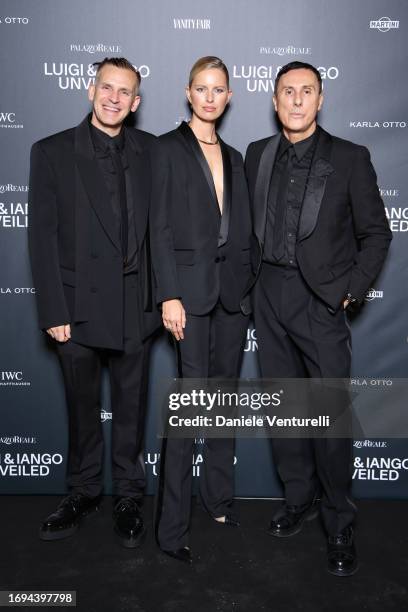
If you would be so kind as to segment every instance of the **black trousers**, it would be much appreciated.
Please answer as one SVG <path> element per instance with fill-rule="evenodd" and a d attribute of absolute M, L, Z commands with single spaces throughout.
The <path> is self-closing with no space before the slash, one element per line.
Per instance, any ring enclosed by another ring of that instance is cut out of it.
<path fill-rule="evenodd" d="M 177 348 L 180 367 L 180 375 L 185 378 L 235 378 L 239 376 L 248 322 L 248 318 L 240 313 L 228 313 L 219 302 L 210 314 L 203 316 L 187 315 L 187 321 L 183 340 L 178 343 Z M 156 507 L 156 536 L 159 544 L 163 549 L 174 550 L 188 545 L 188 540 L 191 510 L 192 480 L 192 463 L 195 439 L 184 439 L 166 438 L 163 442 L 161 453 L 160 476 Z M 199 495 L 203 506 L 212 517 L 221 517 L 229 512 L 232 504 L 234 491 L 234 439 L 214 439 L 206 438 L 203 445 L 203 463 L 201 467 L 199 481 Z"/>
<path fill-rule="evenodd" d="M 303 279 L 299 270 L 263 263 L 253 298 L 255 323 L 258 341 L 258 352 L 262 378 L 349 378 L 351 362 L 351 336 L 346 314 L 341 307 L 332 315 L 324 303 L 313 294 Z M 310 503 L 316 494 L 322 496 L 322 518 L 327 531 L 331 536 L 339 533 L 354 520 L 356 509 L 350 497 L 352 466 L 352 438 L 299 439 L 277 438 L 273 440 L 273 453 L 278 473 L 283 483 L 287 505 L 301 505 Z"/>
<path fill-rule="evenodd" d="M 103 363 L 107 364 L 109 371 L 112 419 L 112 472 L 115 495 L 141 498 L 145 485 L 145 469 L 142 454 L 147 388 L 148 362 L 150 341 L 142 342 L 138 320 L 139 298 L 135 275 L 125 276 L 124 289 L 124 346 L 122 351 L 107 350 L 84 346 L 71 341 L 58 345 L 58 352 L 64 380 L 69 419 L 69 450 L 67 470 L 67 483 L 72 492 L 78 492 L 91 497 L 99 496 L 103 489 L 103 461 L 104 445 L 101 421 L 101 385 Z"/>

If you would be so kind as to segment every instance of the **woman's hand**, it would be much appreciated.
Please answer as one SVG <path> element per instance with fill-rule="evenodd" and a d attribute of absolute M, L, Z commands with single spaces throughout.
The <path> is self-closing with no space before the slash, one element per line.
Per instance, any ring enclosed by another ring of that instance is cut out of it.
<path fill-rule="evenodd" d="M 186 315 L 182 303 L 179 299 L 173 299 L 162 302 L 162 316 L 164 327 L 173 334 L 173 335 L 177 341 L 184 339 L 184 335 L 183 331 L 186 324 Z"/>

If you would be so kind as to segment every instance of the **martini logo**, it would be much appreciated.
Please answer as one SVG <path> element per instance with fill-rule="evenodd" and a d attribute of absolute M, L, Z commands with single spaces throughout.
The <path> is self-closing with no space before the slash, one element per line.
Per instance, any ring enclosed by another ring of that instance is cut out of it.
<path fill-rule="evenodd" d="M 112 412 L 109 412 L 104 409 L 102 409 L 101 414 L 101 421 L 104 422 L 108 420 L 112 420 Z"/>
<path fill-rule="evenodd" d="M 371 20 L 369 25 L 370 29 L 376 29 L 382 32 L 387 32 L 392 29 L 399 29 L 399 20 L 392 20 L 388 17 L 382 17 L 377 20 Z"/>
<path fill-rule="evenodd" d="M 383 297 L 383 291 L 378 291 L 372 288 L 370 288 L 365 297 L 365 301 L 371 301 L 375 299 L 382 299 Z"/>

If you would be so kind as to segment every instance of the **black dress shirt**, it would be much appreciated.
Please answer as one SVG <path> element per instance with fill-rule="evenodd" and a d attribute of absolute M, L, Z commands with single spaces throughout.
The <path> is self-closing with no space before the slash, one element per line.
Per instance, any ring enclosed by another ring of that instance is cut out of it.
<path fill-rule="evenodd" d="M 112 159 L 110 152 L 110 145 L 113 140 L 119 152 L 125 176 L 126 188 L 126 198 L 128 218 L 127 257 L 124 263 L 124 274 L 128 274 L 133 272 L 137 272 L 137 248 L 136 233 L 134 223 L 134 214 L 133 205 L 132 188 L 126 152 L 127 146 L 124 129 L 116 137 L 111 137 L 101 130 L 90 124 L 91 130 L 91 135 L 97 160 L 105 180 L 116 221 L 116 229 L 119 243 L 121 243 L 121 210 L 119 177 Z"/>
<path fill-rule="evenodd" d="M 296 243 L 301 209 L 312 160 L 318 136 L 318 127 L 313 134 L 304 140 L 292 144 L 282 133 L 280 143 L 276 157 L 269 190 L 264 243 L 264 261 L 278 265 L 297 267 L 296 254 Z"/>

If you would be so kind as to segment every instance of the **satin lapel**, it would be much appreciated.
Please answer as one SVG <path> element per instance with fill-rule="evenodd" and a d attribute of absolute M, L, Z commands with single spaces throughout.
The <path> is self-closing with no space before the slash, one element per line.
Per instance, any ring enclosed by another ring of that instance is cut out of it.
<path fill-rule="evenodd" d="M 230 155 L 226 144 L 219 138 L 221 148 L 223 164 L 223 198 L 222 213 L 219 236 L 218 243 L 218 247 L 222 246 L 227 242 L 229 229 L 231 211 L 232 201 L 232 167 Z"/>
<path fill-rule="evenodd" d="M 254 231 L 259 241 L 263 244 L 265 228 L 268 197 L 270 182 L 276 155 L 279 145 L 281 136 L 279 134 L 271 137 L 264 149 L 260 159 L 254 193 Z"/>
<path fill-rule="evenodd" d="M 196 138 L 186 122 L 183 121 L 179 126 L 178 130 L 188 144 L 195 156 L 203 172 L 207 182 L 213 201 L 219 215 L 219 207 L 214 182 L 210 169 L 206 159 Z"/>
<path fill-rule="evenodd" d="M 121 248 L 119 237 L 115 231 L 116 224 L 114 214 L 111 205 L 108 190 L 102 173 L 99 168 L 94 152 L 88 122 L 88 117 L 76 128 L 75 135 L 75 157 L 78 170 L 90 203 L 99 219 L 103 229 L 120 252 Z"/>
<path fill-rule="evenodd" d="M 136 236 L 138 248 L 143 242 L 147 224 L 148 208 L 150 197 L 150 182 L 149 178 L 151 174 L 149 160 L 147 155 L 143 154 L 143 150 L 137 141 L 137 134 L 135 130 L 126 129 L 126 142 L 130 145 L 126 149 L 132 185 L 132 198 L 134 207 Z"/>
<path fill-rule="evenodd" d="M 302 241 L 312 233 L 316 225 L 321 204 L 323 199 L 326 186 L 327 178 L 334 170 L 330 162 L 331 157 L 332 139 L 330 135 L 319 127 L 318 140 L 313 158 L 310 172 L 304 196 L 299 224 L 298 241 Z"/>

